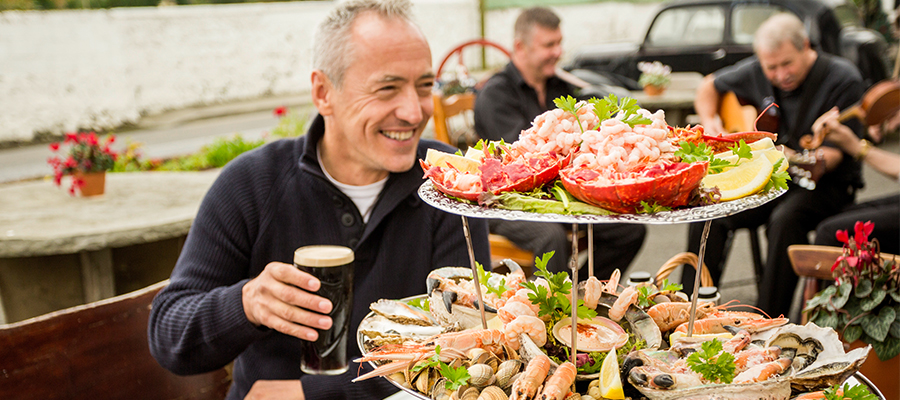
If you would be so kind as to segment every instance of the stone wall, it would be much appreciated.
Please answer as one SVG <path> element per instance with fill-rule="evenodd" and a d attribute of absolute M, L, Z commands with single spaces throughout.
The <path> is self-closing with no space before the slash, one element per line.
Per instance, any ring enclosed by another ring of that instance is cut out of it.
<path fill-rule="evenodd" d="M 335 3 L 308 1 L 304 2 L 235 4 L 96 10 L 0 12 L 0 142 L 26 142 L 76 129 L 109 129 L 137 122 L 144 116 L 187 107 L 224 103 L 277 95 L 299 94 L 308 91 L 310 70 L 312 30 Z M 580 46 L 604 42 L 640 40 L 656 4 L 606 3 L 557 7 L 563 21 L 565 51 L 570 53 Z M 435 65 L 456 44 L 479 36 L 478 8 L 476 0 L 414 0 L 416 18 L 431 43 Z M 486 17 L 486 36 L 508 47 L 512 42 L 512 27 L 518 9 L 491 11 Z M 489 52 L 489 61 L 499 64 L 506 60 Z M 468 64 L 478 60 L 475 53 L 465 56 Z"/>

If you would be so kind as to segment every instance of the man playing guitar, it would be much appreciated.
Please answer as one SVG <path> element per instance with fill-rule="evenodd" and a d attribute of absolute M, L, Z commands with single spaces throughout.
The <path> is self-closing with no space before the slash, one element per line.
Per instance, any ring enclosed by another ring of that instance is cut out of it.
<path fill-rule="evenodd" d="M 774 101 L 778 106 L 777 144 L 785 145 L 784 153 L 789 157 L 801 151 L 800 137 L 813 133 L 813 124 L 818 117 L 834 107 L 842 109 L 850 106 L 861 98 L 864 88 L 860 73 L 849 61 L 819 52 L 812 48 L 802 22 L 793 13 L 776 14 L 762 24 L 756 33 L 754 41 L 754 56 L 706 77 L 697 90 L 695 108 L 707 133 L 714 135 L 724 131 L 721 121 L 716 116 L 721 95 L 730 91 L 762 110 Z M 707 264 L 716 282 L 721 275 L 727 247 L 736 228 L 755 228 L 765 223 L 768 244 L 764 270 L 760 281 L 758 306 L 773 316 L 789 313 L 797 278 L 792 270 L 786 249 L 790 244 L 808 243 L 807 235 L 823 219 L 838 212 L 854 200 L 856 190 L 862 186 L 860 162 L 827 141 L 820 149 L 825 163 L 825 170 L 815 190 L 805 190 L 793 185 L 786 194 L 766 205 L 712 222 L 706 249 Z M 702 224 L 691 224 L 688 251 L 699 252 Z M 861 138 L 863 128 L 859 121 L 851 121 L 846 124 Z M 692 287 L 691 274 L 685 274 L 685 288 Z"/>

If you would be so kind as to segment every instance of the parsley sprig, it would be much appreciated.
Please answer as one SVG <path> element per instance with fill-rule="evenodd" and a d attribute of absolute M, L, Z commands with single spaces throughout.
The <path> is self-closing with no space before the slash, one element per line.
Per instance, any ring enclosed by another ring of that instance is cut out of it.
<path fill-rule="evenodd" d="M 843 393 L 842 395 L 839 391 L 841 387 L 837 385 L 824 389 L 824 393 L 825 399 L 830 400 L 842 400 L 846 399 L 859 400 L 876 400 L 878 397 L 870 392 L 864 385 L 855 385 L 852 387 L 847 383 L 845 383 L 842 389 Z"/>
<path fill-rule="evenodd" d="M 773 172 L 769 180 L 763 190 L 765 192 L 775 189 L 787 189 L 787 181 L 792 179 L 789 174 L 786 170 L 779 172 Z M 773 171 L 778 171 L 783 163 L 787 160 L 782 157 L 773 167 Z"/>
<path fill-rule="evenodd" d="M 691 370 L 702 375 L 708 382 L 730 383 L 734 380 L 735 372 L 734 355 L 722 351 L 723 346 L 721 342 L 717 340 L 711 340 L 702 343 L 700 351 L 691 354 L 687 359 L 687 363 Z"/>
<path fill-rule="evenodd" d="M 560 272 L 555 274 L 549 273 L 546 266 L 555 252 L 551 251 L 535 258 L 535 266 L 538 271 L 534 273 L 535 276 L 542 277 L 547 280 L 549 288 L 530 282 L 520 284 L 533 292 L 528 295 L 530 301 L 539 306 L 539 316 L 550 316 L 552 320 L 557 321 L 571 314 L 571 303 L 568 299 L 572 289 L 572 283 L 566 272 Z M 596 311 L 583 306 L 583 300 L 579 300 L 577 308 L 578 318 L 596 318 Z"/>
<path fill-rule="evenodd" d="M 493 293 L 499 297 L 500 297 L 506 292 L 510 290 L 511 288 L 506 287 L 506 278 L 501 278 L 498 286 L 494 287 L 489 284 L 489 280 L 493 277 L 493 273 L 486 271 L 481 264 L 476 262 L 476 264 L 479 282 L 482 285 L 486 288 L 488 293 Z"/>
<path fill-rule="evenodd" d="M 657 294 L 661 292 L 676 291 L 683 289 L 683 285 L 675 283 L 670 283 L 667 279 L 663 279 L 660 284 L 661 289 L 658 289 L 654 286 L 641 286 L 637 287 L 638 295 L 637 305 L 642 308 L 646 308 L 657 304 L 651 299 Z"/>
<path fill-rule="evenodd" d="M 671 207 L 663 206 L 656 202 L 652 202 L 648 203 L 648 202 L 642 200 L 640 203 L 640 209 L 635 210 L 639 214 L 654 214 L 660 212 L 667 211 L 671 211 L 672 209 Z"/>
<path fill-rule="evenodd" d="M 691 163 L 705 161 L 709 162 L 708 173 L 712 174 L 722 172 L 727 167 L 734 166 L 726 160 L 718 159 L 713 156 L 713 151 L 704 143 L 697 144 L 687 141 L 683 141 L 679 143 L 680 148 L 675 151 L 674 155 L 680 158 L 682 162 Z"/>
<path fill-rule="evenodd" d="M 594 112 L 598 117 L 601 122 L 607 119 L 613 118 L 621 112 L 623 114 L 620 120 L 633 128 L 635 125 L 649 125 L 653 121 L 637 112 L 640 108 L 635 99 L 627 97 L 620 99 L 615 94 L 610 94 L 602 99 L 592 98 L 587 101 L 594 106 Z"/>
<path fill-rule="evenodd" d="M 425 297 L 415 298 L 408 301 L 407 303 L 411 306 L 418 308 L 427 312 L 430 312 L 430 304 L 429 298 Z"/>
<path fill-rule="evenodd" d="M 554 103 L 558 108 L 575 116 L 577 124 L 581 133 L 585 132 L 584 131 L 577 113 L 585 104 L 578 101 L 570 95 L 566 95 L 568 96 L 558 98 L 553 100 Z"/>
<path fill-rule="evenodd" d="M 437 368 L 442 376 L 447 379 L 445 384 L 447 389 L 451 391 L 455 391 L 460 387 L 466 385 L 470 377 L 467 369 L 463 366 L 457 367 L 453 367 L 441 361 L 440 360 L 440 345 L 435 346 L 435 354 L 429 358 L 420 362 L 413 367 L 411 372 L 415 373 L 425 368 Z"/>

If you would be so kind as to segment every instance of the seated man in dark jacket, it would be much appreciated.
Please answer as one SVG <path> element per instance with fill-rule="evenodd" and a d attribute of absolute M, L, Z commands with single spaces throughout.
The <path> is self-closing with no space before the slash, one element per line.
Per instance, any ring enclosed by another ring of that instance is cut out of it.
<path fill-rule="evenodd" d="M 799 143 L 801 136 L 813 134 L 816 119 L 835 107 L 845 109 L 859 100 L 863 93 L 863 83 L 859 71 L 848 60 L 818 52 L 812 48 L 803 24 L 794 14 L 782 13 L 771 17 L 758 28 L 754 41 L 755 55 L 705 78 L 697 90 L 695 108 L 707 133 L 714 135 L 723 130 L 716 116 L 720 95 L 730 91 L 761 110 L 773 102 L 780 106 L 776 110 L 779 117 L 777 144 L 785 145 L 784 153 L 789 157 L 802 149 Z M 788 315 L 798 278 L 793 271 L 787 253 L 788 245 L 808 243 L 807 235 L 822 220 L 839 212 L 854 201 L 856 190 L 862 186 L 859 161 L 827 140 L 821 148 L 826 170 L 813 191 L 791 184 L 786 194 L 762 206 L 711 222 L 705 262 L 716 282 L 721 275 L 725 259 L 724 250 L 735 229 L 748 228 L 754 230 L 762 224 L 766 225 L 767 244 L 764 271 L 760 281 L 758 306 L 772 316 Z M 691 224 L 688 250 L 696 253 L 699 249 L 703 223 Z M 846 124 L 859 138 L 862 134 L 862 125 L 856 120 Z M 685 286 L 689 291 L 693 283 L 693 274 L 685 274 Z M 815 125 L 817 131 L 824 128 Z"/>
<path fill-rule="evenodd" d="M 490 140 L 504 140 L 508 143 L 516 141 L 521 131 L 529 128 L 536 117 L 546 111 L 556 108 L 552 101 L 558 97 L 575 94 L 576 87 L 556 75 L 556 66 L 562 53 L 560 19 L 550 9 L 535 7 L 522 12 L 516 21 L 514 44 L 510 63 L 501 71 L 489 79 L 476 98 L 475 111 L 475 129 L 480 137 Z M 568 256 L 572 251 L 566 240 L 568 225 L 519 221 L 489 220 L 491 232 L 503 235 L 518 246 L 539 255 L 555 250 L 555 255 L 547 266 L 551 272 L 567 271 Z M 619 269 L 623 274 L 640 249 L 647 231 L 643 225 L 616 224 L 601 224 L 594 227 L 595 275 L 600 279 L 607 279 L 614 269 Z M 586 279 L 586 268 L 584 274 L 580 279 Z"/>
<path fill-rule="evenodd" d="M 305 137 L 274 142 L 246 154 L 227 165 L 204 199 L 168 285 L 154 301 L 149 324 L 150 350 L 161 365 L 180 375 L 215 370 L 234 360 L 233 383 L 227 399 L 243 399 L 257 380 L 299 380 L 306 399 L 364 398 L 382 399 L 398 390 L 382 378 L 353 383 L 349 380 L 371 367 L 353 364 L 345 374 L 334 376 L 304 375 L 299 367 L 303 342 L 317 339 L 317 329 L 328 329 L 333 322 L 327 315 L 333 304 L 316 294 L 321 282 L 291 265 L 295 248 L 318 244 L 341 245 L 354 249 L 354 285 L 348 358 L 360 356 L 353 337 L 370 304 L 381 298 L 399 298 L 424 293 L 427 273 L 436 267 L 470 264 L 460 218 L 422 203 L 416 193 L 424 175 L 416 160 L 432 147 L 447 151 L 449 146 L 419 139 L 433 111 L 431 93 L 434 77 L 429 46 L 421 31 L 410 20 L 407 0 L 353 0 L 340 4 L 320 26 L 315 39 L 311 94 L 319 113 Z M 487 225 L 475 219 L 470 222 L 477 261 L 488 264 Z"/>

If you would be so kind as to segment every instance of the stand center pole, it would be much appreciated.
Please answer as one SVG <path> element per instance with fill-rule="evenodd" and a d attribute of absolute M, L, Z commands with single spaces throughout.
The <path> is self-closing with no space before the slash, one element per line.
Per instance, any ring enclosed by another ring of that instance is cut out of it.
<path fill-rule="evenodd" d="M 571 276 L 572 284 L 570 303 L 571 307 L 571 343 L 570 362 L 577 365 L 576 362 L 577 335 L 577 317 L 578 295 L 577 285 L 578 281 L 578 243 L 577 236 L 578 228 L 577 224 L 572 224 L 573 235 L 572 246 L 572 250 L 570 260 L 570 267 L 572 272 Z"/>
<path fill-rule="evenodd" d="M 468 224 L 467 217 L 463 215 L 461 216 L 462 220 L 463 230 L 466 241 L 472 274 L 479 306 L 483 328 L 487 330 L 487 326 L 485 314 L 485 306 L 481 290 L 480 285 L 472 241 Z"/>
<path fill-rule="evenodd" d="M 710 227 L 712 220 L 707 220 L 704 225 L 701 240 L 698 257 L 698 262 L 696 267 L 692 299 L 687 336 L 687 337 L 691 337 L 693 333 L 694 322 L 696 317 L 696 311 L 698 300 L 701 276 L 701 272 L 704 264 L 704 254 Z"/>

